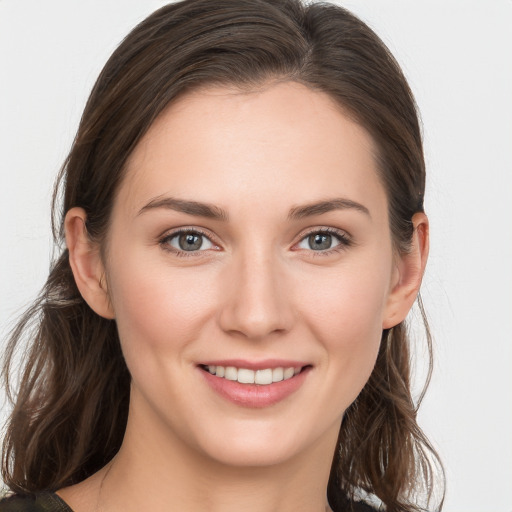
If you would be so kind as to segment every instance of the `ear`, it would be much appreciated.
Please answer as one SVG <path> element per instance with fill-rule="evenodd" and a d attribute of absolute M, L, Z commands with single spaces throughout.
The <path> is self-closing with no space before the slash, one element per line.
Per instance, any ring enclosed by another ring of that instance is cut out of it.
<path fill-rule="evenodd" d="M 83 298 L 96 313 L 104 318 L 111 319 L 115 317 L 112 305 L 109 298 L 104 268 L 98 244 L 93 242 L 88 235 L 86 227 L 86 213 L 82 208 L 74 207 L 67 212 L 65 219 L 65 232 L 66 242 L 69 253 L 69 260 L 76 284 Z"/>
<path fill-rule="evenodd" d="M 418 212 L 413 216 L 412 221 L 414 228 L 410 251 L 406 253 L 398 255 L 394 273 L 392 287 L 388 297 L 383 320 L 383 329 L 388 329 L 400 323 L 405 319 L 415 300 L 419 291 L 428 256 L 429 246 L 429 226 L 428 219 L 424 213 Z"/>

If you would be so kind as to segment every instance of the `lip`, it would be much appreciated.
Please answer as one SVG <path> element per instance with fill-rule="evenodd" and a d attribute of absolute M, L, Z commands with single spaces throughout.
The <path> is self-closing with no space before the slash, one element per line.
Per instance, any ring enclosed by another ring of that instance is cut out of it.
<path fill-rule="evenodd" d="M 210 360 L 201 362 L 198 366 L 225 366 L 223 367 L 232 366 L 238 368 L 250 369 L 255 371 L 269 368 L 272 369 L 280 367 L 295 367 L 293 368 L 310 366 L 310 363 L 302 361 L 278 359 L 269 359 L 258 361 L 250 361 L 242 359 L 224 359 L 222 360 Z"/>
<path fill-rule="evenodd" d="M 223 398 L 239 406 L 250 408 L 263 408 L 272 406 L 284 400 L 297 391 L 304 383 L 312 367 L 296 361 L 270 360 L 255 362 L 236 360 L 218 360 L 202 364 L 197 367 L 208 385 L 214 392 Z M 302 367 L 301 372 L 286 380 L 281 381 L 266 385 L 250 384 L 244 384 L 213 375 L 203 369 L 201 365 L 232 366 L 254 370 L 281 367 Z"/>

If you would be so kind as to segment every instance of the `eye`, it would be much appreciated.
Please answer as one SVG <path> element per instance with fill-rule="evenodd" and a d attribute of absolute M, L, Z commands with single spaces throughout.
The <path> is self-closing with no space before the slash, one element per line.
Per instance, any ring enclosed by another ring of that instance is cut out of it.
<path fill-rule="evenodd" d="M 187 230 L 185 231 L 181 231 L 165 237 L 161 242 L 163 244 L 172 248 L 177 252 L 199 252 L 214 248 L 213 244 L 209 238 L 200 232 L 192 230 Z"/>
<path fill-rule="evenodd" d="M 331 250 L 339 250 L 350 245 L 350 239 L 344 233 L 336 231 L 334 232 L 330 230 L 319 230 L 310 233 L 301 240 L 296 246 L 298 249 L 309 250 L 320 252 L 327 252 Z"/>

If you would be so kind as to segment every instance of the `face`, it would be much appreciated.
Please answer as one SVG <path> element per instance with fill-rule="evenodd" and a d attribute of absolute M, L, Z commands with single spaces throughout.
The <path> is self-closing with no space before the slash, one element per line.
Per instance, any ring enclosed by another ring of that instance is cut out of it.
<path fill-rule="evenodd" d="M 145 423 L 145 428 L 203 456 L 234 465 L 262 465 L 282 462 L 315 449 L 327 440 L 333 448 L 343 415 L 368 380 L 376 359 L 383 327 L 388 321 L 390 296 L 398 278 L 389 231 L 386 194 L 377 176 L 373 142 L 366 131 L 346 117 L 328 96 L 295 83 L 281 83 L 248 93 L 222 88 L 205 89 L 183 97 L 160 116 L 132 154 L 113 211 L 105 263 L 110 297 L 126 361 L 132 376 L 131 419 Z"/>

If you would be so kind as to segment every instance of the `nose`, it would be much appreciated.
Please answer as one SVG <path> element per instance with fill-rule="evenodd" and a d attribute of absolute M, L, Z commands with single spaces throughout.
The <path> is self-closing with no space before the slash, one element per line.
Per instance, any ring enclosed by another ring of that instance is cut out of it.
<path fill-rule="evenodd" d="M 221 307 L 219 321 L 221 328 L 226 332 L 239 335 L 252 340 L 263 339 L 273 334 L 289 332 L 294 322 L 294 315 L 291 298 L 291 290 L 286 284 L 287 278 L 277 259 L 268 254 L 257 254 L 251 253 L 234 258 L 225 278 L 225 282 L 222 290 Z"/>

